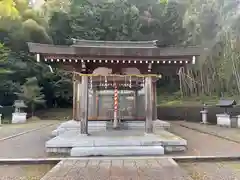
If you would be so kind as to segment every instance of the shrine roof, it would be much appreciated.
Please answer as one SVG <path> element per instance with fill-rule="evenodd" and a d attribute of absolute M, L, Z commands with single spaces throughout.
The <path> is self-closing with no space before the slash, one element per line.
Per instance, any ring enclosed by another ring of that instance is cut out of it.
<path fill-rule="evenodd" d="M 147 60 L 151 59 L 176 58 L 183 58 L 195 56 L 199 56 L 203 53 L 203 48 L 195 46 L 186 47 L 184 46 L 169 46 L 165 47 L 159 46 L 157 41 L 103 41 L 81 40 L 74 40 L 74 44 L 69 46 L 65 46 L 48 44 L 28 43 L 29 51 L 33 53 L 40 54 L 47 57 L 51 57 L 55 56 L 56 58 L 51 59 L 68 59 L 72 58 L 72 59 L 80 57 L 81 59 L 88 58 L 105 58 L 105 57 L 119 58 L 119 60 L 126 58 L 133 58 Z"/>
<path fill-rule="evenodd" d="M 13 106 L 18 108 L 22 108 L 27 107 L 24 102 L 25 101 L 19 100 L 15 100 L 15 101 Z"/>
<path fill-rule="evenodd" d="M 77 47 L 84 47 L 82 46 L 90 47 L 94 47 L 117 48 L 135 48 L 139 47 L 146 48 L 156 48 L 157 43 L 155 42 L 157 41 L 101 41 L 83 40 L 73 39 L 73 45 L 70 46 Z"/>

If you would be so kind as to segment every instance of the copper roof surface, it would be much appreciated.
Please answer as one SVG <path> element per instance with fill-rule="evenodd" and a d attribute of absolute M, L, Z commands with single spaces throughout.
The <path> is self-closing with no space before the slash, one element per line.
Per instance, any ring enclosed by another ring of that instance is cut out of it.
<path fill-rule="evenodd" d="M 146 48 L 156 48 L 156 41 L 101 41 L 83 40 L 73 39 L 74 44 L 71 46 L 76 47 L 103 47 L 120 48 L 135 48 L 139 47 Z"/>
<path fill-rule="evenodd" d="M 184 57 L 199 56 L 203 52 L 202 48 L 193 46 L 189 47 L 158 47 L 153 45 L 153 42 L 149 41 L 143 42 L 134 42 L 122 41 L 118 42 L 110 41 L 92 41 L 78 40 L 75 45 L 69 46 L 63 46 L 47 44 L 28 43 L 29 49 L 30 52 L 35 53 L 49 55 L 71 56 L 82 57 L 80 58 L 89 57 L 119 57 L 120 59 L 125 57 L 134 58 L 134 57 L 139 58 L 149 58 L 154 59 L 170 57 L 174 58 L 175 57 Z"/>

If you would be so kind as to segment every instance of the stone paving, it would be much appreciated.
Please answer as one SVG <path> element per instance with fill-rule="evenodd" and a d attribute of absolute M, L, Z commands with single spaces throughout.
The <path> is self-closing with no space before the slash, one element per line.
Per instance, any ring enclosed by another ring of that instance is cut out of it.
<path fill-rule="evenodd" d="M 35 131 L 10 139 L 4 141 L 0 141 L 0 158 L 38 158 L 47 157 L 48 155 L 45 151 L 45 142 L 51 138 L 51 131 L 55 129 L 57 125 L 53 125 L 53 126 L 48 127 Z"/>
<path fill-rule="evenodd" d="M 170 131 L 183 138 L 188 141 L 188 150 L 184 153 L 169 154 L 169 156 L 176 155 L 235 155 L 240 155 L 240 144 L 232 142 L 210 135 L 202 133 L 186 128 L 180 126 L 173 123 Z M 45 151 L 45 142 L 51 138 L 51 131 L 55 129 L 57 125 L 52 126 L 48 127 L 16 137 L 15 138 L 0 142 L 0 148 L 1 146 L 0 154 L 0 158 L 39 158 L 50 157 Z"/>
<path fill-rule="evenodd" d="M 45 175 L 41 180 L 88 180 L 174 180 L 192 180 L 183 169 L 180 168 L 173 160 L 169 158 L 153 159 L 133 159 L 129 158 L 127 159 L 123 159 L 107 160 L 109 159 L 101 160 L 66 160 L 61 162 Z"/>
<path fill-rule="evenodd" d="M 170 127 L 169 131 L 187 140 L 188 144 L 188 146 L 187 144 L 188 150 L 184 153 L 178 154 L 181 155 L 186 155 L 207 156 L 216 156 L 220 155 L 227 156 L 233 156 L 240 155 L 240 143 L 237 143 L 233 142 L 211 135 L 203 133 L 198 132 L 178 125 L 174 123 Z"/>
<path fill-rule="evenodd" d="M 240 154 L 240 144 L 233 142 L 228 141 L 214 136 L 202 133 L 183 127 L 175 123 L 173 123 L 170 131 L 180 136 L 188 141 L 188 149 L 186 153 L 180 153 L 174 155 L 195 155 L 199 156 L 204 155 L 227 155 L 231 156 Z M 48 127 L 35 131 L 4 141 L 0 142 L 0 158 L 43 158 L 49 156 L 45 151 L 45 142 L 50 139 L 51 131 L 56 128 L 57 125 L 53 125 L 55 126 Z M 196 168 L 192 170 L 188 168 L 187 170 L 195 176 L 202 176 L 200 175 L 195 175 L 198 173 L 192 173 L 201 169 L 202 174 L 203 174 L 209 171 L 218 172 L 220 165 L 218 164 L 212 163 L 207 165 L 203 164 L 192 164 L 187 167 Z M 12 168 L 8 171 L 9 168 L 5 167 L 2 167 L 2 171 L 16 177 L 17 175 L 12 172 L 21 172 L 16 169 Z M 233 167 L 228 166 L 229 173 Z M 223 168 L 227 169 L 224 165 Z M 204 180 L 202 179 L 196 179 L 199 180 Z M 231 128 L 227 130 L 232 130 Z M 171 156 L 175 154 L 170 154 Z M 235 178 L 236 179 L 240 179 L 240 178 Z"/>
<path fill-rule="evenodd" d="M 39 121 L 35 121 L 29 122 L 25 124 L 4 124 L 0 125 L 0 140 L 9 136 L 11 136 L 17 134 L 34 129 L 39 128 L 53 124 L 59 123 L 59 121 L 49 120 L 43 120 Z"/>
<path fill-rule="evenodd" d="M 221 127 L 216 125 L 208 125 L 197 123 L 190 122 L 184 121 L 174 121 L 170 123 L 173 124 L 177 124 L 182 126 L 185 127 L 195 130 L 197 130 L 201 132 L 206 133 L 217 136 L 231 140 L 235 142 L 236 142 L 240 143 L 240 129 L 234 128 Z"/>

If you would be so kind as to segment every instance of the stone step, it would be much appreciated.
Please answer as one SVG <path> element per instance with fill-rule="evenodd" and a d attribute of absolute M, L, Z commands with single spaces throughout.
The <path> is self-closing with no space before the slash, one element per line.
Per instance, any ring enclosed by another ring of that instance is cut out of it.
<path fill-rule="evenodd" d="M 164 155 L 164 148 L 161 146 L 114 146 L 110 147 L 73 147 L 71 150 L 70 155 L 73 157 L 78 157 L 97 156 L 138 156 L 145 155 L 143 156 L 150 155 Z"/>
<path fill-rule="evenodd" d="M 104 180 L 108 179 L 121 180 L 140 180 L 138 179 L 145 180 L 192 180 L 185 170 L 180 167 L 173 159 L 169 158 L 146 157 L 142 158 L 128 157 L 121 157 L 121 159 L 117 158 L 83 158 L 80 160 L 64 160 L 60 162 L 47 173 L 41 180 L 46 180 L 79 179 L 93 179 Z"/>

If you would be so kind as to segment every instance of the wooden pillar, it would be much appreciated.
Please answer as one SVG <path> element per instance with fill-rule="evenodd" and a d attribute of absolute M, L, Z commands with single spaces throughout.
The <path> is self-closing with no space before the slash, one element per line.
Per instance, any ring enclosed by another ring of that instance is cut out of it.
<path fill-rule="evenodd" d="M 72 79 L 73 87 L 73 100 L 72 98 L 73 102 L 73 107 L 72 105 L 73 110 L 72 114 L 73 120 L 76 120 L 76 91 L 75 86 L 76 82 L 75 81 L 75 77 L 74 76 L 76 75 L 73 75 L 73 81 Z"/>
<path fill-rule="evenodd" d="M 153 95 L 152 93 L 153 97 L 153 102 L 152 100 L 153 104 L 153 120 L 157 120 L 157 89 L 156 82 L 153 82 Z"/>
<path fill-rule="evenodd" d="M 81 89 L 82 85 L 81 84 L 81 80 L 80 82 L 79 78 L 75 80 L 75 120 L 77 121 L 81 121 L 81 92 L 82 94 Z"/>
<path fill-rule="evenodd" d="M 96 96 L 96 102 L 95 100 L 96 104 L 96 115 L 98 121 L 99 115 L 99 92 L 97 89 Z"/>
<path fill-rule="evenodd" d="M 76 114 L 75 112 L 76 116 L 76 120 L 78 121 L 81 121 L 82 117 L 81 119 L 81 108 L 82 104 L 81 106 L 82 92 L 82 85 L 80 80 L 78 78 L 76 81 L 76 88 L 77 86 L 76 90 L 77 88 L 76 97 Z"/>
<path fill-rule="evenodd" d="M 135 107 L 134 111 L 135 113 L 134 114 L 137 119 L 138 115 L 138 90 L 135 90 L 134 93 L 134 109 Z"/>
<path fill-rule="evenodd" d="M 117 128 L 118 126 L 118 120 L 119 116 L 118 111 L 119 108 L 117 107 L 119 106 L 118 103 L 118 89 L 116 83 L 114 86 L 114 115 L 113 128 Z"/>
<path fill-rule="evenodd" d="M 76 80 L 75 73 L 73 76 L 73 120 L 77 120 L 77 97 L 78 85 L 78 81 Z"/>
<path fill-rule="evenodd" d="M 153 94 L 152 96 L 153 91 L 152 82 L 152 77 L 146 77 L 145 80 L 145 108 L 146 118 L 145 129 L 145 133 L 153 133 L 153 102 L 152 104 L 153 100 Z"/>
<path fill-rule="evenodd" d="M 82 88 L 81 87 L 82 91 L 82 96 L 81 100 L 82 104 L 81 113 L 81 134 L 88 134 L 88 99 L 89 101 L 88 92 L 88 76 L 82 76 L 81 81 L 82 79 L 82 84 L 81 82 Z"/>
<path fill-rule="evenodd" d="M 93 114 L 93 117 L 97 117 L 97 102 L 96 104 L 97 97 L 97 93 L 96 89 L 93 89 L 92 100 L 92 104 L 93 112 L 92 110 Z"/>

